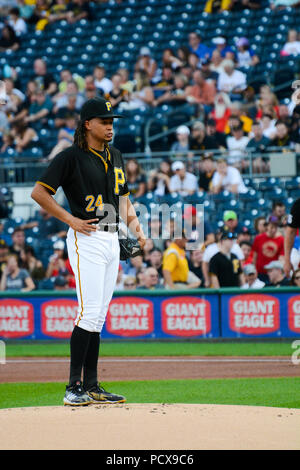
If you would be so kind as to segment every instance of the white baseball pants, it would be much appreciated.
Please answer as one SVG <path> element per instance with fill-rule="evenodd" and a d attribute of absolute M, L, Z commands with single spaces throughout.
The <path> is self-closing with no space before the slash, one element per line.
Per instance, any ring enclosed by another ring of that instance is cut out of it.
<path fill-rule="evenodd" d="M 100 231 L 92 232 L 90 236 L 76 232 L 70 228 L 67 235 L 67 246 L 70 263 L 76 279 L 76 289 L 79 307 L 75 325 L 85 330 L 92 332 L 101 332 L 117 280 L 119 265 L 119 248 L 118 232 L 112 233 Z"/>

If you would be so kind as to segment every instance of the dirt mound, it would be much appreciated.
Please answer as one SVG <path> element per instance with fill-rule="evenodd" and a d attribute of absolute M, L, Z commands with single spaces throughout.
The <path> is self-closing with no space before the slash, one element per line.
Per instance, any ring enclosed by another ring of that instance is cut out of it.
<path fill-rule="evenodd" d="M 265 407 L 177 404 L 125 404 L 123 405 L 92 405 L 80 408 L 66 407 L 45 407 L 5 409 L 0 410 L 0 449 L 30 449 L 43 450 L 47 449 L 126 450 L 158 450 L 247 449 L 279 449 L 300 450 L 299 430 L 300 426 L 300 410 Z"/>

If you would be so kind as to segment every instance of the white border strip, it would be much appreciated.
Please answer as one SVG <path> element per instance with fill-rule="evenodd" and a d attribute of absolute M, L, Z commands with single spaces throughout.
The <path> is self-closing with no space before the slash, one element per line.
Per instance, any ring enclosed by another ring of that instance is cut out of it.
<path fill-rule="evenodd" d="M 101 363 L 169 363 L 291 363 L 290 358 L 220 358 L 152 358 L 109 358 L 101 357 Z M 51 364 L 62 363 L 69 363 L 70 359 L 49 358 L 37 359 L 29 358 L 27 359 L 7 359 L 6 364 L 41 364 L 47 363 Z"/>

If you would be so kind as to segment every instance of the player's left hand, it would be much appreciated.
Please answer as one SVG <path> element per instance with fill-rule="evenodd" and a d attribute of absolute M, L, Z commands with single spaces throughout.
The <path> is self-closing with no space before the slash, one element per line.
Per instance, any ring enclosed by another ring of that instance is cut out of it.
<path fill-rule="evenodd" d="M 146 243 L 146 239 L 144 235 L 141 236 L 137 239 L 139 240 L 137 240 L 140 246 L 140 247 L 142 251 Z"/>

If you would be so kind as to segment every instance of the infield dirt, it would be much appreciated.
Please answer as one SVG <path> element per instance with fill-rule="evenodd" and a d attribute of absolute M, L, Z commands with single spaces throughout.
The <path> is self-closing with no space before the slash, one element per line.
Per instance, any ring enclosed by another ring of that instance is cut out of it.
<path fill-rule="evenodd" d="M 0 449 L 51 449 L 150 450 L 200 450 L 205 449 L 300 450 L 300 410 L 296 409 L 246 406 L 193 404 L 126 404 L 120 405 L 92 405 L 83 408 L 63 407 L 41 407 L 4 409 L 0 410 Z M 100 361 L 99 372 L 101 379 L 106 381 L 125 380 L 138 380 L 175 378 L 295 377 L 299 377 L 299 367 L 292 364 L 288 357 L 266 357 L 262 358 L 238 357 L 168 357 L 136 358 L 104 358 Z M 69 358 L 12 358 L 1 369 L 1 382 L 38 382 L 65 381 L 68 375 Z"/>
<path fill-rule="evenodd" d="M 148 404 L 92 405 L 80 408 L 64 407 L 17 408 L 0 410 L 0 449 L 28 449 L 46 450 L 50 449 L 119 450 L 177 450 L 228 449 L 275 450 L 282 449 L 289 450 L 300 449 L 300 410 L 262 407 L 212 405 Z"/>

